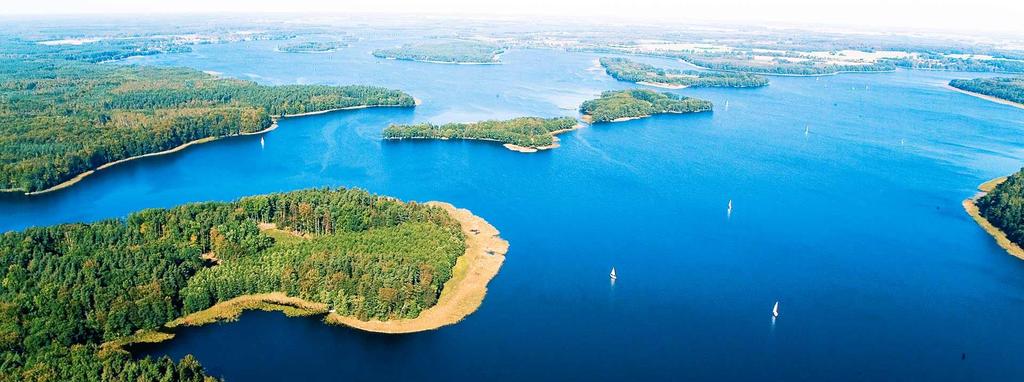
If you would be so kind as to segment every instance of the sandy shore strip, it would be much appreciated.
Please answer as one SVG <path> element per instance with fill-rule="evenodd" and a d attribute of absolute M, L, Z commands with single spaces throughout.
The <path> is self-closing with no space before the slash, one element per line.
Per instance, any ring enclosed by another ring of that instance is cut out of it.
<path fill-rule="evenodd" d="M 162 329 L 171 329 L 183 326 L 199 326 L 216 322 L 236 320 L 245 310 L 281 311 L 290 316 L 326 315 L 324 319 L 326 323 L 347 326 L 366 331 L 393 334 L 409 333 L 432 330 L 459 322 L 480 307 L 487 292 L 487 285 L 498 273 L 509 247 L 509 243 L 500 237 L 497 229 L 482 218 L 465 209 L 459 209 L 448 203 L 427 202 L 443 209 L 459 222 L 466 239 L 466 252 L 456 260 L 452 278 L 445 283 L 437 304 L 423 311 L 416 318 L 381 321 L 377 320 L 363 321 L 351 316 L 343 316 L 330 312 L 327 304 L 312 302 L 278 292 L 240 296 L 217 304 L 207 309 L 184 316 L 166 324 Z M 120 347 L 128 344 L 146 342 L 158 342 L 173 338 L 174 334 L 157 330 L 139 331 L 136 335 L 109 342 L 109 346 Z M 264 225 L 261 229 L 276 229 L 275 225 Z"/>
<path fill-rule="evenodd" d="M 988 192 L 1001 183 L 1006 180 L 1006 177 L 1000 177 L 981 184 L 978 188 L 981 191 L 971 198 L 964 200 L 962 204 L 968 214 L 980 225 L 982 229 L 993 237 L 999 246 L 1003 248 L 1010 254 L 1020 259 L 1024 260 L 1024 250 L 1018 245 L 1009 240 L 1005 233 L 990 223 L 980 212 L 975 202 L 979 198 L 983 196 Z"/>
<path fill-rule="evenodd" d="M 106 163 L 94 169 L 83 172 L 61 183 L 40 191 L 25 192 L 25 189 L 20 188 L 12 189 L 2 189 L 0 192 L 22 192 L 26 195 L 32 196 L 51 192 L 63 189 L 71 186 L 77 183 L 98 171 L 123 163 L 144 158 L 170 154 L 183 150 L 191 146 L 210 142 L 225 138 L 241 136 L 248 136 L 264 134 L 274 130 L 278 127 L 278 120 L 281 118 L 290 118 L 324 114 L 338 111 L 353 110 L 382 107 L 402 107 L 393 105 L 362 105 L 342 108 L 337 108 L 320 111 L 295 114 L 290 114 L 272 117 L 272 124 L 265 129 L 253 132 L 242 132 L 235 134 L 222 136 L 202 138 L 188 142 L 167 150 L 134 156 Z M 414 105 L 420 105 L 422 102 L 414 97 Z"/>
<path fill-rule="evenodd" d="M 943 85 L 944 88 L 975 97 L 982 99 L 1000 104 L 1014 107 L 1024 109 L 1024 104 L 1011 101 L 979 93 L 969 91 L 961 89 L 951 86 L 947 83 L 948 84 Z"/>
<path fill-rule="evenodd" d="M 585 114 L 580 118 L 584 121 L 591 124 L 598 123 L 610 123 L 621 122 L 639 119 L 651 117 L 653 115 L 649 115 L 630 117 L 622 117 L 618 118 L 608 121 L 594 122 L 593 117 Z M 681 114 L 683 113 L 671 112 L 666 113 L 658 113 L 661 114 L 666 114 L 670 113 Z"/>
<path fill-rule="evenodd" d="M 417 318 L 382 321 L 376 320 L 362 321 L 352 317 L 342 316 L 332 313 L 325 318 L 326 323 L 340 324 L 367 331 L 393 334 L 408 333 L 432 330 L 457 323 L 478 309 L 482 303 L 487 291 L 487 285 L 497 274 L 504 260 L 510 244 L 499 236 L 499 231 L 486 221 L 466 209 L 459 209 L 447 203 L 437 202 L 430 202 L 426 204 L 438 206 L 444 209 L 459 222 L 466 237 L 466 253 L 459 257 L 453 271 L 453 276 L 445 285 L 436 305 L 423 311 Z"/>
<path fill-rule="evenodd" d="M 689 86 L 655 82 L 641 81 L 636 84 L 642 85 L 660 88 L 669 89 L 683 89 Z"/>

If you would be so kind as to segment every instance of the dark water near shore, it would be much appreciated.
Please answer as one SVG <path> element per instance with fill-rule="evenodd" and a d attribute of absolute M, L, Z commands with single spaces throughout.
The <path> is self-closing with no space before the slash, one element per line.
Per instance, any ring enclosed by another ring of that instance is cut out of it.
<path fill-rule="evenodd" d="M 915 72 L 811 78 L 776 78 L 764 90 L 687 89 L 674 92 L 713 100 L 715 113 L 665 116 L 590 127 L 563 135 L 561 149 L 525 155 L 483 142 L 381 142 L 380 132 L 388 123 L 467 121 L 528 115 L 574 115 L 578 104 L 603 90 L 628 87 L 593 69 L 597 55 L 516 49 L 503 56 L 504 66 L 461 66 L 378 60 L 369 55 L 372 40 L 332 54 L 286 54 L 273 52 L 274 42 L 197 47 L 195 52 L 137 59 L 139 63 L 194 67 L 267 83 L 373 84 L 403 89 L 425 102 L 415 109 L 372 109 L 283 120 L 261 149 L 258 137 L 235 138 L 192 147 L 180 153 L 117 165 L 62 191 L 30 198 L 10 195 L 0 196 L 0 230 L 122 216 L 141 209 L 311 187 L 352 186 L 409 200 L 443 200 L 471 210 L 499 228 L 512 247 L 480 310 L 458 325 L 427 333 L 391 337 L 324 325 L 314 318 L 287 318 L 277 313 L 251 312 L 235 323 L 182 330 L 174 341 L 138 350 L 141 355 L 196 355 L 208 370 L 231 381 L 304 379 L 399 380 L 497 379 L 502 380 L 1024 380 L 1024 262 L 1005 254 L 963 211 L 960 204 L 980 182 L 1018 170 L 1024 158 L 1024 111 L 942 89 L 944 82 L 974 74 Z M 769 309 L 780 299 L 782 315 L 773 326 Z M 607 273 L 615 265 L 620 279 L 611 286 Z M 672 61 L 643 59 L 664 66 L 680 66 Z"/>

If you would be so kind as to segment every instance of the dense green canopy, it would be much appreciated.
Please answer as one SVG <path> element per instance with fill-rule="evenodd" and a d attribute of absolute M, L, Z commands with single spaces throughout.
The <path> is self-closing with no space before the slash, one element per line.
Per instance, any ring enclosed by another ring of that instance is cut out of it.
<path fill-rule="evenodd" d="M 241 295 L 279 291 L 315 302 L 331 304 L 340 313 L 367 319 L 411 318 L 436 303 L 443 285 L 451 276 L 456 259 L 466 250 L 460 226 L 443 209 L 376 196 L 360 190 L 332 190 L 320 189 L 250 197 L 231 203 L 196 203 L 168 209 L 143 210 L 124 219 L 36 228 L 0 235 L 0 377 L 0 381 L 31 380 L 37 375 L 56 376 L 40 380 L 110 380 L 126 370 L 147 369 L 150 377 L 182 368 L 191 373 L 202 369 L 185 361 L 176 366 L 166 360 L 136 362 L 118 351 L 100 352 L 97 344 L 126 337 L 140 329 L 155 329 L 178 317 Z M 256 223 L 274 223 L 280 229 L 307 235 L 307 239 L 275 244 L 275 239 L 261 232 Z M 203 262 L 200 254 L 211 254 L 222 261 L 218 266 Z"/>
<path fill-rule="evenodd" d="M 1024 103 L 1024 77 L 995 77 L 991 78 L 982 78 L 963 80 L 958 79 L 950 81 L 949 85 L 956 88 L 1019 103 Z"/>
<path fill-rule="evenodd" d="M 644 117 L 656 114 L 669 113 L 680 113 L 701 112 L 713 110 L 711 102 L 695 98 L 681 96 L 670 93 L 664 93 L 641 89 L 631 89 L 633 90 L 607 91 L 602 93 L 600 98 L 586 101 L 580 106 L 580 112 L 595 122 L 608 122 L 623 118 L 631 118 Z"/>
<path fill-rule="evenodd" d="M 988 220 L 991 224 L 1004 232 L 1011 241 L 1019 245 L 1024 245 L 1024 168 L 1022 170 L 1008 177 L 1007 180 L 997 186 L 991 191 L 976 201 L 980 214 Z"/>
<path fill-rule="evenodd" d="M 407 44 L 397 48 L 378 49 L 372 52 L 374 56 L 380 58 L 421 61 L 430 61 L 448 63 L 499 63 L 499 55 L 504 51 L 500 46 L 471 41 L 456 40 L 452 41 L 427 42 L 411 44 Z"/>
<path fill-rule="evenodd" d="M 414 106 L 414 98 L 400 91 L 368 86 L 328 86 L 308 85 L 262 86 L 252 82 L 218 77 L 189 69 L 114 65 L 26 59 L 0 59 L 0 189 L 36 191 L 58 184 L 78 174 L 106 163 L 138 155 L 166 150 L 193 140 L 262 130 L 270 126 L 272 116 L 367 105 Z"/>
<path fill-rule="evenodd" d="M 691 87 L 729 87 L 740 88 L 768 86 L 768 80 L 762 76 L 744 73 L 716 72 L 689 70 L 667 69 L 655 67 L 650 65 L 633 61 L 625 58 L 604 57 L 599 60 L 606 73 L 618 80 L 637 83 L 644 82 Z"/>
<path fill-rule="evenodd" d="M 300 42 L 284 44 L 278 47 L 279 51 L 287 53 L 322 53 L 334 51 L 349 46 L 347 42 L 341 41 L 308 41 L 306 42 Z"/>
<path fill-rule="evenodd" d="M 425 123 L 410 125 L 391 125 L 384 130 L 383 135 L 385 139 L 406 139 L 411 138 L 428 139 L 473 139 L 492 140 L 515 145 L 534 148 L 551 145 L 553 141 L 552 132 L 573 128 L 578 123 L 575 119 L 570 117 L 550 118 L 546 119 L 537 117 L 522 117 L 508 120 L 494 120 L 470 123 L 451 123 L 440 125 Z"/>

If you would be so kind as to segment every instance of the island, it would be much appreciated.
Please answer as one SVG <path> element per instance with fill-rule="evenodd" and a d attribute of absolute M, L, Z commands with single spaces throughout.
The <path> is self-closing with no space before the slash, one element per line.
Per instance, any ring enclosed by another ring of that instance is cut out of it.
<path fill-rule="evenodd" d="M 1024 251 L 1021 247 L 1024 242 L 1024 190 L 1024 168 L 1013 175 L 997 178 L 984 183 L 978 187 L 980 191 L 973 197 L 964 201 L 963 206 L 970 216 L 989 234 L 996 240 L 997 244 L 1003 248 L 1011 255 L 1024 260 Z"/>
<path fill-rule="evenodd" d="M 0 346 L 5 350 L 4 370 L 17 379 L 31 375 L 54 375 L 59 380 L 100 380 L 100 373 L 113 372 L 127 380 L 157 380 L 166 370 L 203 380 L 202 366 L 191 356 L 176 364 L 167 357 L 135 360 L 125 347 L 133 343 L 162 341 L 175 337 L 173 328 L 234 319 L 245 309 L 279 310 L 289 315 L 320 315 L 327 322 L 376 332 L 401 333 L 428 330 L 456 323 L 479 307 L 489 283 L 502 265 L 508 246 L 493 226 L 468 211 L 446 204 L 405 202 L 355 189 L 313 189 L 248 197 L 232 202 L 209 202 L 140 211 L 122 219 L 34 228 L 0 235 Z"/>
<path fill-rule="evenodd" d="M 284 44 L 278 47 L 277 50 L 284 53 L 330 53 L 349 46 L 348 43 L 341 41 L 310 41 L 306 42 L 303 42 Z"/>
<path fill-rule="evenodd" d="M 522 117 L 506 120 L 493 120 L 469 123 L 451 123 L 440 125 L 426 123 L 407 125 L 391 125 L 383 130 L 383 138 L 390 140 L 413 139 L 442 139 L 479 140 L 500 142 L 508 149 L 519 152 L 530 153 L 558 147 L 558 139 L 555 135 L 582 127 L 575 118 L 568 117 L 550 118 L 528 117 Z"/>
<path fill-rule="evenodd" d="M 954 79 L 949 82 L 948 87 L 953 90 L 973 96 L 998 103 L 1020 108 L 1024 108 L 1024 77 L 992 77 L 994 78 L 960 79 Z"/>
<path fill-rule="evenodd" d="M 623 58 L 605 57 L 599 59 L 599 63 L 605 69 L 606 73 L 617 80 L 636 83 L 650 86 L 674 89 L 690 87 L 722 87 L 741 88 L 762 87 L 768 85 L 768 80 L 763 76 L 744 73 L 699 71 L 691 70 L 665 69 Z"/>
<path fill-rule="evenodd" d="M 500 56 L 504 51 L 502 47 L 491 44 L 473 41 L 456 40 L 454 41 L 441 41 L 406 44 L 400 47 L 373 50 L 372 54 L 378 58 L 449 64 L 500 64 Z"/>
<path fill-rule="evenodd" d="M 254 82 L 220 77 L 190 69 L 98 64 L 65 61 L 0 58 L 0 99 L 5 100 L 0 110 L 0 191 L 35 194 L 67 187 L 98 170 L 131 159 L 179 150 L 191 145 L 225 137 L 261 133 L 274 129 L 276 118 L 347 109 L 382 106 L 413 107 L 417 101 L 402 91 L 370 86 L 332 86 L 308 85 L 264 86 Z"/>
<path fill-rule="evenodd" d="M 582 104 L 579 110 L 583 115 L 582 119 L 588 123 L 611 122 L 617 122 L 646 117 L 657 114 L 706 112 L 712 110 L 712 103 L 705 100 L 668 93 L 641 89 L 634 89 L 630 90 L 606 91 L 601 94 L 600 98 L 586 101 Z"/>

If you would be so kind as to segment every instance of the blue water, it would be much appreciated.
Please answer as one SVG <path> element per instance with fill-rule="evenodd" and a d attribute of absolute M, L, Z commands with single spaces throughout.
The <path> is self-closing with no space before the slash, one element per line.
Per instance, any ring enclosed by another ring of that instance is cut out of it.
<path fill-rule="evenodd" d="M 603 90 L 629 87 L 593 69 L 597 55 L 544 50 L 511 50 L 497 66 L 461 66 L 378 60 L 368 54 L 375 47 L 396 42 L 370 40 L 333 54 L 275 54 L 273 42 L 202 46 L 193 52 L 134 59 L 135 63 L 194 67 L 267 83 L 375 84 L 403 89 L 425 102 L 415 109 L 371 109 L 284 120 L 260 148 L 259 137 L 235 138 L 197 146 L 173 155 L 135 161 L 104 170 L 69 189 L 36 197 L 4 195 L 0 201 L 0 230 L 122 216 L 140 209 L 321 186 L 359 187 L 408 200 L 443 200 L 471 210 L 494 224 L 511 244 L 506 263 L 491 284 L 482 308 L 459 324 L 431 332 L 395 337 L 324 325 L 314 318 L 287 318 L 278 313 L 251 312 L 234 323 L 182 330 L 174 341 L 137 350 L 138 355 L 195 355 L 210 372 L 230 380 L 341 379 L 364 380 L 831 380 L 1024 380 L 1024 262 L 1007 255 L 964 212 L 960 204 L 983 181 L 1018 170 L 1024 161 L 1024 112 L 943 89 L 945 81 L 975 74 L 906 71 L 816 78 L 776 78 L 764 89 L 688 89 L 675 92 L 713 100 L 715 113 L 662 116 L 622 123 L 591 126 L 562 136 L 562 148 L 527 156 L 484 142 L 381 142 L 380 131 L 390 123 L 467 121 L 528 115 L 575 115 L 578 104 Z M 782 316 L 773 325 L 769 310 L 780 299 Z M 682 66 L 670 60 L 642 59 L 663 66 Z M 612 286 L 607 275 L 613 265 L 619 280 Z"/>

